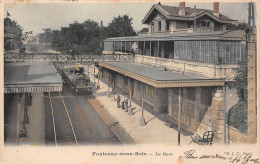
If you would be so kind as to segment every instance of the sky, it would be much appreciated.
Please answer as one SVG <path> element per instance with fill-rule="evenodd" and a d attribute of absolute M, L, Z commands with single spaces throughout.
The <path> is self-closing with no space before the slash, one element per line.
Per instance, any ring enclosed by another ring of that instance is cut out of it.
<path fill-rule="evenodd" d="M 58 30 L 62 27 L 65 27 L 74 22 L 74 21 L 83 22 L 88 19 L 92 19 L 99 23 L 103 21 L 104 26 L 108 26 L 108 23 L 112 21 L 113 17 L 126 14 L 133 18 L 133 26 L 136 31 L 138 31 L 147 26 L 142 24 L 142 20 L 151 8 L 153 4 L 158 2 L 122 2 L 118 1 L 111 3 L 113 2 L 79 3 L 44 3 L 24 4 L 20 3 L 13 4 L 9 3 L 4 5 L 5 11 L 5 16 L 8 11 L 11 16 L 9 18 L 18 22 L 22 26 L 24 30 L 23 32 L 32 31 L 34 34 L 41 33 L 43 28 L 50 28 L 54 30 Z M 220 2 L 220 13 L 221 13 L 233 19 L 238 20 L 243 20 L 247 21 L 248 9 L 247 11 L 248 5 L 247 3 L 228 3 Z M 213 10 L 213 3 L 196 3 L 186 2 L 186 7 L 194 7 L 195 4 L 197 8 L 209 9 Z M 179 6 L 179 3 L 169 2 L 161 2 L 162 5 Z"/>

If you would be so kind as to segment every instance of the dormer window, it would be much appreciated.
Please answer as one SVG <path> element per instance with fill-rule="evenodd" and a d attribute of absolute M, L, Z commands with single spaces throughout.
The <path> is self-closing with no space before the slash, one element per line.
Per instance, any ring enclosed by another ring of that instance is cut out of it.
<path fill-rule="evenodd" d="M 158 31 L 162 31 L 161 24 L 162 24 L 160 20 L 158 23 Z"/>
<path fill-rule="evenodd" d="M 209 22 L 201 21 L 200 23 L 200 27 L 209 27 Z"/>
<path fill-rule="evenodd" d="M 152 23 L 151 26 L 151 32 L 154 32 L 154 23 Z"/>
<path fill-rule="evenodd" d="M 206 18 L 202 18 L 200 21 L 199 19 L 197 23 L 199 28 L 200 27 L 208 28 L 212 26 L 212 21 L 210 21 L 210 20 Z"/>
<path fill-rule="evenodd" d="M 170 29 L 170 21 L 168 19 L 166 22 L 166 30 L 169 31 Z"/>

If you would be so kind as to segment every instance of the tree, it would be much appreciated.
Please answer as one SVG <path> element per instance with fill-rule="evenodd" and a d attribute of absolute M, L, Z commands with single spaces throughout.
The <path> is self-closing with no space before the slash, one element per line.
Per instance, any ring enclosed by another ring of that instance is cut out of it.
<path fill-rule="evenodd" d="M 227 25 L 226 29 L 229 30 L 245 30 L 247 28 L 247 24 L 245 23 L 240 23 L 238 24 L 227 24 Z"/>
<path fill-rule="evenodd" d="M 10 19 L 11 18 L 5 18 L 4 21 L 4 33 L 7 34 L 12 34 L 16 36 L 21 37 L 22 35 L 23 28 L 15 21 Z"/>
<path fill-rule="evenodd" d="M 229 82 L 228 85 L 229 88 L 236 89 L 239 99 L 238 103 L 229 109 L 227 116 L 228 124 L 228 125 L 233 127 L 241 131 L 242 132 L 247 133 L 248 124 L 248 120 L 247 93 L 247 67 L 247 63 L 245 62 L 241 62 L 240 64 L 239 62 L 239 67 L 235 69 L 236 75 L 233 82 Z M 227 26 L 227 30 L 246 30 L 248 24 L 244 23 L 240 23 L 236 25 L 234 24 L 228 24 Z"/>
<path fill-rule="evenodd" d="M 68 25 L 70 26 L 66 27 L 62 27 L 60 30 L 56 30 L 52 32 L 52 47 L 60 51 L 66 52 L 67 53 L 71 53 L 72 48 L 73 50 L 73 55 L 76 54 L 76 55 L 81 54 L 100 54 L 102 51 L 102 47 L 100 46 L 103 41 L 101 38 L 100 33 L 101 29 L 98 23 L 93 20 L 88 19 L 82 23 L 75 22 Z"/>
<path fill-rule="evenodd" d="M 123 15 L 121 18 L 120 14 L 118 17 L 114 17 L 112 21 L 108 26 L 107 31 L 108 29 L 108 36 L 110 37 L 114 37 L 131 36 L 135 36 L 136 34 L 137 33 L 133 30 L 132 23 L 132 19 L 134 18 L 129 18 L 129 16 L 127 15 Z"/>
<path fill-rule="evenodd" d="M 127 36 L 131 36 L 136 35 L 135 31 L 133 30 L 132 23 L 132 19 L 127 15 L 115 17 L 110 24 L 105 28 L 102 23 L 100 24 L 93 20 L 88 19 L 82 23 L 76 22 L 72 23 L 67 27 L 63 27 L 59 30 L 52 30 L 48 28 L 43 29 L 45 33 L 39 34 L 39 38 L 41 42 L 50 43 L 52 44 L 52 47 L 59 51 L 61 51 L 69 54 L 73 48 L 73 55 L 86 54 L 101 54 L 102 50 L 103 40 L 109 37 Z"/>
<path fill-rule="evenodd" d="M 245 62 L 241 62 L 240 64 L 239 62 L 239 66 L 236 70 L 235 68 L 236 75 L 233 82 L 229 82 L 228 85 L 229 88 L 236 89 L 239 99 L 238 103 L 231 108 L 230 109 L 228 112 L 227 116 L 228 124 L 229 125 L 241 131 L 242 132 L 247 133 L 247 114 L 247 90 L 246 92 L 247 86 L 247 63 Z"/>
<path fill-rule="evenodd" d="M 21 41 L 22 37 L 22 33 L 23 29 L 15 20 L 11 20 L 10 18 L 5 18 L 4 21 L 4 50 L 18 49 L 22 47 L 22 43 Z"/>
<path fill-rule="evenodd" d="M 41 33 L 39 36 L 39 42 L 42 43 L 50 43 L 48 44 L 52 43 L 53 37 L 53 31 L 49 28 L 43 28 L 44 33 Z"/>

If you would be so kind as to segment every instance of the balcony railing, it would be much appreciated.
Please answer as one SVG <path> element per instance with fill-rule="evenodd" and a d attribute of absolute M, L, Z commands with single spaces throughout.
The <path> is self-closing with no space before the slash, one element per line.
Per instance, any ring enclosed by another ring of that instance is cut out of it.
<path fill-rule="evenodd" d="M 198 27 L 195 29 L 191 28 L 181 29 L 177 29 L 171 32 L 170 30 L 165 31 L 151 32 L 141 32 L 140 31 L 139 36 L 152 35 L 160 35 L 169 34 L 184 33 L 200 32 L 209 32 L 214 31 L 214 28 L 206 27 Z"/>
<path fill-rule="evenodd" d="M 136 63 L 151 65 L 158 67 L 162 67 L 167 69 L 185 74 L 208 78 L 226 78 L 226 80 L 231 80 L 233 79 L 235 75 L 234 68 L 236 68 L 239 66 L 236 64 L 222 65 L 218 65 L 211 63 L 205 63 L 190 61 L 181 60 L 177 59 L 171 59 L 156 57 L 140 55 L 135 55 L 134 59 Z"/>
<path fill-rule="evenodd" d="M 189 33 L 193 32 L 193 29 L 192 28 L 188 28 L 186 29 L 177 29 L 171 32 L 170 30 L 165 31 L 151 32 L 141 32 L 140 31 L 139 36 L 154 35 L 163 35 L 168 34 L 183 33 Z"/>

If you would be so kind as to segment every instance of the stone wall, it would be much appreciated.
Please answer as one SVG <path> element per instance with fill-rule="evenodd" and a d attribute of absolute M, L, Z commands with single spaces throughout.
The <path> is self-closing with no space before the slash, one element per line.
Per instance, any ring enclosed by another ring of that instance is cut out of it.
<path fill-rule="evenodd" d="M 210 105 L 210 109 L 212 112 L 212 129 L 214 133 L 214 140 L 218 142 L 219 142 L 223 141 L 224 137 L 224 116 L 223 118 L 224 110 L 224 104 L 223 89 L 222 87 L 218 87 L 213 97 L 211 107 Z"/>

